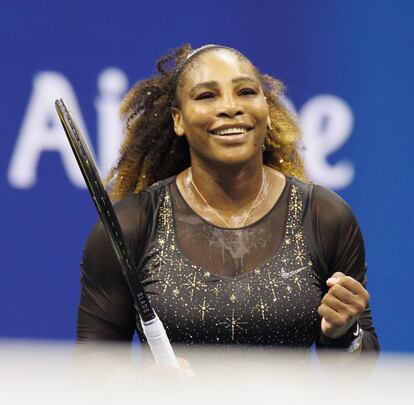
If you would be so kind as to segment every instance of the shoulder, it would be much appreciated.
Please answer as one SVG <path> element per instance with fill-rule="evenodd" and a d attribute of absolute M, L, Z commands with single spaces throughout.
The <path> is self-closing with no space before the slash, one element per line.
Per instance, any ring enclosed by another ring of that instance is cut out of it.
<path fill-rule="evenodd" d="M 155 198 L 158 198 L 174 180 L 176 176 L 158 181 L 150 186 L 137 193 L 133 193 L 129 194 L 118 201 L 114 204 L 114 208 L 117 214 L 129 209 L 134 208 L 139 211 L 144 209 L 153 203 Z"/>
<path fill-rule="evenodd" d="M 168 187 L 171 183 L 175 182 L 175 180 L 177 176 L 172 176 L 165 179 L 160 180 L 154 183 L 150 186 L 143 190 L 144 192 L 151 193 L 156 193 L 162 191 L 164 191 L 166 187 Z"/>
<path fill-rule="evenodd" d="M 114 208 L 122 229 L 128 229 L 152 216 L 156 210 L 162 196 L 165 192 L 169 184 L 174 181 L 174 177 L 170 177 L 159 181 L 144 189 L 138 193 L 129 194 L 114 204 Z"/>
<path fill-rule="evenodd" d="M 113 204 L 114 210 L 127 244 L 132 254 L 136 264 L 140 263 L 150 240 L 156 214 L 162 194 L 169 183 L 169 178 L 157 183 L 138 193 L 130 194 Z M 115 285 L 119 287 L 125 283 L 117 258 L 114 252 L 102 221 L 99 219 L 89 234 L 83 251 L 82 262 L 82 270 L 83 274 L 86 279 L 93 280 L 96 285 L 103 284 L 111 286 Z"/>
<path fill-rule="evenodd" d="M 338 227 L 344 226 L 357 225 L 356 218 L 353 211 L 347 202 L 335 192 L 323 186 L 314 184 L 311 196 L 311 203 L 312 215 L 315 219 L 327 226 L 331 225 L 331 226 L 335 225 Z"/>
<path fill-rule="evenodd" d="M 291 184 L 291 188 L 295 186 L 302 190 L 306 194 L 310 197 L 307 203 L 310 207 L 313 219 L 323 220 L 329 223 L 337 223 L 344 220 L 355 220 L 355 217 L 351 208 L 343 198 L 333 191 L 326 187 L 313 183 L 303 181 L 293 177 L 286 176 L 287 180 Z"/>
<path fill-rule="evenodd" d="M 131 248 L 141 243 L 147 236 L 162 195 L 165 191 L 166 187 L 174 180 L 170 178 L 158 182 L 143 190 L 138 193 L 133 193 L 129 194 L 113 204 L 115 213 L 125 237 Z M 95 225 L 89 235 L 85 248 L 86 252 L 95 251 L 99 251 L 101 246 L 107 246 L 109 242 L 102 221 L 99 220 Z"/>
<path fill-rule="evenodd" d="M 310 192 L 310 196 L 311 202 L 314 206 L 323 206 L 337 213 L 346 212 L 352 211 L 350 207 L 345 201 L 345 200 L 336 193 L 330 189 L 324 186 L 313 183 L 300 180 L 294 177 L 286 176 L 287 180 L 294 186 L 298 187 L 304 191 Z"/>
<path fill-rule="evenodd" d="M 289 182 L 291 188 L 295 186 L 302 190 L 304 192 L 309 195 L 309 200 L 306 204 L 310 207 L 313 220 L 323 221 L 326 223 L 330 224 L 334 223 L 339 224 L 342 222 L 356 222 L 355 216 L 349 204 L 339 195 L 327 187 L 313 183 L 300 180 L 294 177 L 286 176 L 287 182 Z"/>

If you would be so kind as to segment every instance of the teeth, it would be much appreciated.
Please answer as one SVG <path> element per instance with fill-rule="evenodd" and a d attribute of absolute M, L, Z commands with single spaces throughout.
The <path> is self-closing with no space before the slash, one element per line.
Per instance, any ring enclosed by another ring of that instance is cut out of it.
<path fill-rule="evenodd" d="M 228 128 L 216 131 L 214 131 L 214 134 L 219 135 L 227 135 L 238 134 L 247 132 L 247 128 L 239 127 L 235 127 L 233 128 Z"/>

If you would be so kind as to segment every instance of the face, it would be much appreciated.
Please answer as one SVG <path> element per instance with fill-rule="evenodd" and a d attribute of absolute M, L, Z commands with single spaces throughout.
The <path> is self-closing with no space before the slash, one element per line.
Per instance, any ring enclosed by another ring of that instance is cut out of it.
<path fill-rule="evenodd" d="M 254 68 L 248 61 L 228 50 L 213 50 L 199 56 L 189 68 L 183 74 L 177 96 L 180 102 L 180 109 L 173 109 L 174 126 L 177 135 L 185 135 L 188 141 L 193 165 L 198 161 L 214 164 L 220 163 L 229 164 L 241 164 L 250 162 L 255 159 L 262 160 L 262 145 L 265 137 L 268 112 L 268 106 Z"/>

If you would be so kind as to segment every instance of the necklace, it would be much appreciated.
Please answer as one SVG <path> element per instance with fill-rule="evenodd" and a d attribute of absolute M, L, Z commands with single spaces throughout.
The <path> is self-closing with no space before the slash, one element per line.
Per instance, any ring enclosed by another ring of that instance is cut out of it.
<path fill-rule="evenodd" d="M 197 193 L 210 210 L 229 228 L 232 228 L 228 222 L 220 215 L 218 211 L 211 206 L 201 193 L 195 184 L 193 180 L 192 172 L 192 168 L 190 167 L 189 169 L 190 181 Z M 262 193 L 264 185 L 264 181 L 265 173 L 263 166 L 262 168 L 262 181 L 260 189 L 255 199 L 248 210 L 244 216 L 243 222 L 242 222 L 241 226 L 243 227 L 244 226 L 252 211 L 258 204 L 257 203 L 259 198 Z"/>

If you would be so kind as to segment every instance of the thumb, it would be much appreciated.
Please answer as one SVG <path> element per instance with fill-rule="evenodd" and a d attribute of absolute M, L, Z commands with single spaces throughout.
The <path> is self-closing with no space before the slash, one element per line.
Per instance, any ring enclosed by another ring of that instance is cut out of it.
<path fill-rule="evenodd" d="M 344 273 L 340 272 L 336 272 L 330 276 L 331 277 L 326 280 L 326 284 L 330 287 L 337 283 L 338 281 L 346 276 Z"/>

